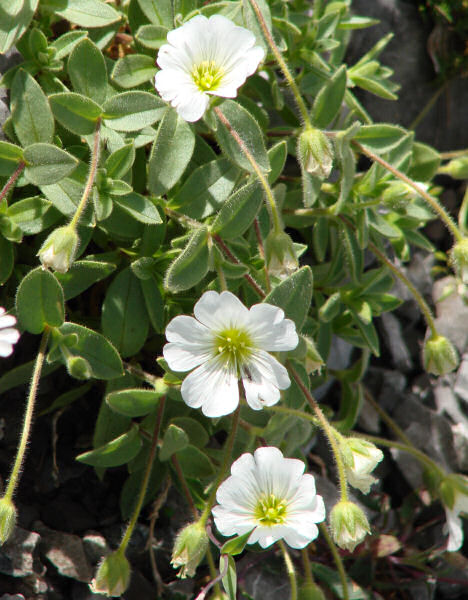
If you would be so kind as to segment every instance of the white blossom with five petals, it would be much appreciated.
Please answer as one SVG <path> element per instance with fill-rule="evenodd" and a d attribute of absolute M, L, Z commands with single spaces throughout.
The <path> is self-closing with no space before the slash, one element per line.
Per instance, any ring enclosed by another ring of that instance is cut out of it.
<path fill-rule="evenodd" d="M 13 350 L 13 346 L 18 340 L 20 336 L 19 332 L 15 328 L 11 327 L 16 324 L 16 318 L 11 315 L 5 314 L 6 310 L 0 306 L 0 357 L 6 357 L 12 354 Z"/>
<path fill-rule="evenodd" d="M 316 494 L 315 480 L 312 474 L 304 474 L 305 464 L 297 459 L 284 458 L 280 450 L 275 447 L 260 447 L 253 454 L 245 453 L 232 464 L 230 477 L 219 486 L 216 496 L 218 503 L 212 510 L 216 527 L 223 536 L 242 535 L 252 531 L 247 543 L 252 544 L 258 542 L 264 549 L 282 538 L 291 548 L 305 548 L 318 534 L 317 524 L 325 519 L 325 509 L 323 498 Z"/>
<path fill-rule="evenodd" d="M 290 387 L 290 380 L 286 368 L 268 352 L 293 350 L 299 344 L 294 322 L 284 317 L 284 312 L 279 308 L 266 303 L 256 304 L 249 309 L 231 292 L 225 291 L 220 294 L 214 291 L 206 291 L 194 307 L 194 317 L 182 315 L 171 320 L 166 329 L 167 344 L 163 347 L 163 355 L 170 369 L 177 372 L 192 371 L 183 381 L 181 391 L 184 401 L 193 408 L 200 408 L 207 417 L 219 417 L 233 412 L 239 404 L 239 378 L 242 382 L 247 402 L 253 410 L 259 410 L 264 406 L 274 405 L 280 398 L 280 390 Z"/>
<path fill-rule="evenodd" d="M 264 50 L 255 44 L 255 37 L 252 32 L 235 24 L 221 15 L 214 15 L 208 18 L 198 14 L 180 27 L 167 34 L 167 44 L 160 47 L 157 63 L 161 69 L 155 76 L 155 86 L 162 98 L 170 103 L 184 120 L 191 122 L 199 120 L 205 112 L 209 103 L 210 95 L 232 98 L 236 97 L 238 88 L 245 82 L 246 78 L 254 73 L 264 56 Z"/>

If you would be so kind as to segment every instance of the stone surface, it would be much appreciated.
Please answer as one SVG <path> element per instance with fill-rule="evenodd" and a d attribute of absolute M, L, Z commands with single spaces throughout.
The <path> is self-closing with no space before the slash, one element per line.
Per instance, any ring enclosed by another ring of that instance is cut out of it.
<path fill-rule="evenodd" d="M 100 562 L 100 560 L 110 552 L 106 539 L 101 534 L 97 533 L 89 533 L 84 536 L 82 540 L 83 548 L 85 552 L 87 557 L 91 564 L 95 565 Z"/>
<path fill-rule="evenodd" d="M 432 295 L 436 309 L 436 326 L 439 333 L 448 337 L 456 347 L 461 355 L 468 349 L 468 306 L 458 293 L 456 279 L 452 276 L 448 276 L 438 280 L 434 283 Z"/>
<path fill-rule="evenodd" d="M 60 532 L 49 529 L 39 522 L 35 525 L 41 535 L 41 552 L 55 567 L 61 575 L 83 582 L 89 583 L 93 575 L 93 571 L 84 551 L 82 540 L 76 535 Z"/>
<path fill-rule="evenodd" d="M 1 547 L 0 552 L 0 573 L 17 577 L 23 577 L 34 574 L 34 569 L 40 537 L 38 533 L 25 530 L 19 527 L 16 527 L 12 536 L 8 542 Z"/>
<path fill-rule="evenodd" d="M 389 312 L 390 313 L 383 313 L 381 317 L 381 321 L 383 328 L 385 338 L 393 361 L 396 367 L 404 372 L 410 371 L 413 367 L 413 363 L 407 344 L 403 335 L 402 327 L 400 322 L 395 315 Z"/>

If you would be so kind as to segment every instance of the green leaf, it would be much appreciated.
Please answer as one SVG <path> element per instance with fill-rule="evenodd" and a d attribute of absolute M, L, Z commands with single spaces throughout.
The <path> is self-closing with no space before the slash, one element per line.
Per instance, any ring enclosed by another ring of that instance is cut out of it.
<path fill-rule="evenodd" d="M 296 326 L 297 331 L 300 332 L 304 323 L 311 304 L 313 289 L 313 277 L 310 267 L 304 266 L 284 280 L 265 297 L 264 302 L 277 306 L 283 309 L 286 317 L 292 319 Z"/>
<path fill-rule="evenodd" d="M 171 424 L 175 425 L 185 431 L 188 436 L 190 444 L 202 448 L 208 443 L 210 438 L 204 427 L 199 422 L 192 418 L 188 417 L 176 417 L 171 420 Z"/>
<path fill-rule="evenodd" d="M 339 421 L 334 423 L 334 426 L 338 428 L 341 432 L 346 432 L 353 428 L 359 416 L 364 399 L 363 389 L 361 384 L 351 384 L 344 380 L 342 383 L 341 399 L 339 417 Z"/>
<path fill-rule="evenodd" d="M 171 0 L 137 0 L 141 9 L 150 22 L 158 25 L 162 25 L 172 30 L 174 26 L 173 17 L 173 9 Z"/>
<path fill-rule="evenodd" d="M 73 48 L 68 61 L 68 73 L 75 92 L 93 100 L 100 105 L 105 101 L 107 94 L 107 69 L 104 57 L 98 47 L 90 40 L 86 38 L 81 41 Z"/>
<path fill-rule="evenodd" d="M 156 206 L 147 198 L 135 192 L 132 192 L 123 196 L 114 197 L 114 203 L 121 207 L 125 212 L 129 214 L 135 219 L 140 222 L 152 225 L 161 224 L 162 220 Z"/>
<path fill-rule="evenodd" d="M 162 461 L 167 461 L 171 456 L 187 447 L 189 443 L 189 439 L 184 430 L 174 424 L 170 424 L 167 429 L 164 435 L 162 445 L 159 452 L 159 459 Z"/>
<path fill-rule="evenodd" d="M 363 253 L 353 232 L 344 224 L 340 229 L 340 240 L 345 256 L 347 266 L 351 277 L 354 283 L 358 284 L 360 280 L 363 269 Z"/>
<path fill-rule="evenodd" d="M 233 239 L 243 234 L 253 222 L 259 211 L 262 205 L 263 193 L 259 183 L 255 181 L 247 184 L 233 193 L 221 208 L 212 226 L 212 232 L 216 233 L 226 240 Z"/>
<path fill-rule="evenodd" d="M 27 0 L 19 1 L 5 0 L 0 3 L 0 54 L 5 54 L 21 37 L 27 29 L 32 19 L 38 5 L 39 0 Z"/>
<path fill-rule="evenodd" d="M 195 136 L 189 124 L 179 116 L 175 110 L 171 108 L 168 109 L 161 122 L 154 142 L 149 161 L 148 170 L 148 187 L 153 194 L 160 195 L 173 187 L 181 177 L 192 156 L 195 144 Z"/>
<path fill-rule="evenodd" d="M 232 538 L 225 542 L 220 551 L 221 554 L 227 554 L 233 556 L 237 555 L 243 552 L 244 549 L 253 530 L 250 531 L 242 535 Z"/>
<path fill-rule="evenodd" d="M 268 176 L 268 181 L 271 185 L 275 182 L 282 172 L 284 166 L 286 161 L 288 152 L 287 148 L 287 144 L 284 139 L 276 144 L 268 150 L 268 156 L 269 162 L 271 166 L 271 170 Z"/>
<path fill-rule="evenodd" d="M 154 57 L 141 54 L 128 54 L 116 62 L 111 75 L 111 78 L 114 83 L 123 88 L 132 88 L 154 79 L 157 70 L 155 64 Z"/>
<path fill-rule="evenodd" d="M 53 94 L 49 98 L 54 116 L 65 128 L 78 135 L 88 135 L 93 133 L 95 129 L 97 120 L 102 114 L 102 108 L 92 100 L 80 94 L 68 92 Z"/>
<path fill-rule="evenodd" d="M 227 568 L 226 575 L 222 579 L 222 583 L 228 597 L 228 600 L 236 600 L 237 596 L 237 586 L 236 565 L 234 559 L 230 556 L 225 556 L 221 553 L 220 560 L 220 573 L 224 572 L 226 568 L 226 560 L 227 562 Z"/>
<path fill-rule="evenodd" d="M 68 406 L 80 398 L 85 394 L 91 389 L 91 383 L 88 383 L 72 389 L 60 395 L 54 399 L 50 406 L 40 412 L 38 416 L 43 416 L 49 414 L 67 406 Z"/>
<path fill-rule="evenodd" d="M 321 129 L 325 128 L 334 120 L 340 109 L 343 102 L 346 89 L 347 77 L 346 66 L 342 65 L 333 75 L 320 90 L 315 99 L 311 115 L 314 125 Z"/>
<path fill-rule="evenodd" d="M 222 113 L 229 123 L 230 127 L 225 126 L 218 117 L 218 125 L 215 135 L 218 142 L 221 148 L 227 157 L 232 159 L 238 166 L 250 172 L 254 172 L 254 169 L 237 142 L 232 135 L 231 131 L 234 131 L 240 138 L 247 149 L 253 157 L 262 171 L 266 172 L 270 172 L 270 166 L 266 150 L 262 131 L 258 124 L 248 111 L 239 104 L 231 100 L 225 100 L 219 108 Z"/>
<path fill-rule="evenodd" d="M 385 85 L 382 81 L 378 81 L 377 79 L 369 77 L 365 77 L 356 73 L 351 76 L 351 78 L 354 84 L 355 84 L 363 89 L 372 93 L 387 100 L 397 100 L 398 96 L 394 93 L 387 87 L 389 84 Z"/>
<path fill-rule="evenodd" d="M 168 28 L 158 25 L 142 25 L 138 30 L 134 38 L 142 45 L 147 48 L 154 49 L 158 49 L 167 42 L 167 34 L 169 30 Z"/>
<path fill-rule="evenodd" d="M 269 50 L 268 44 L 266 43 L 265 38 L 257 17 L 249 1 L 250 0 L 242 0 L 242 9 L 244 21 L 248 29 L 253 32 L 256 38 L 256 44 L 262 46 L 267 53 Z M 272 20 L 268 0 L 257 0 L 257 4 L 263 17 L 267 27 L 272 35 Z"/>
<path fill-rule="evenodd" d="M 110 393 L 106 397 L 107 404 L 117 413 L 130 417 L 138 417 L 145 416 L 153 412 L 159 403 L 159 400 L 164 393 L 153 390 L 145 389 L 128 389 Z"/>
<path fill-rule="evenodd" d="M 14 144 L 4 141 L 0 141 L 0 176 L 10 176 L 18 165 L 23 159 L 23 152 L 22 148 Z"/>
<path fill-rule="evenodd" d="M 176 293 L 191 288 L 201 281 L 208 271 L 209 265 L 208 232 L 207 227 L 200 227 L 193 232 L 187 245 L 182 252 L 174 261 L 170 266 L 166 274 L 164 285 L 171 292 Z"/>
<path fill-rule="evenodd" d="M 54 119 L 47 98 L 38 83 L 24 70 L 20 69 L 14 77 L 11 89 L 11 117 L 16 135 L 23 146 L 41 142 L 48 143 L 52 142 L 54 131 Z"/>
<path fill-rule="evenodd" d="M 16 309 L 19 322 L 22 328 L 26 329 L 30 333 L 38 334 L 42 332 L 46 326 L 53 327 L 60 327 L 64 320 L 64 298 L 62 289 L 58 281 L 52 273 L 39 267 L 27 273 L 21 282 L 18 288 L 16 299 Z"/>
<path fill-rule="evenodd" d="M 95 28 L 100 28 L 120 20 L 121 16 L 112 6 L 100 0 L 66 0 L 66 8 L 61 8 L 62 2 L 57 2 L 58 5 L 54 12 L 64 19 L 82 27 Z"/>
<path fill-rule="evenodd" d="M 182 470 L 185 476 L 192 479 L 205 478 L 212 476 L 215 472 L 212 464 L 208 457 L 199 449 L 194 446 L 189 444 L 187 447 L 177 453 L 177 457 Z"/>
<path fill-rule="evenodd" d="M 105 162 L 105 166 L 108 177 L 115 178 L 122 178 L 129 171 L 133 164 L 135 159 L 135 148 L 133 143 L 129 143 L 119 148 L 110 155 Z"/>
<path fill-rule="evenodd" d="M 93 450 L 83 453 L 76 457 L 77 461 L 96 467 L 114 467 L 129 463 L 139 452 L 142 446 L 142 442 L 138 430 L 137 426 L 133 426 L 128 432 L 121 435 L 108 443 Z"/>
<path fill-rule="evenodd" d="M 105 125 L 114 130 L 127 132 L 134 131 L 139 131 L 161 119 L 167 108 L 167 104 L 156 95 L 141 91 L 130 91 L 117 94 L 106 101 L 103 106 L 104 110 Z"/>
<path fill-rule="evenodd" d="M 92 330 L 78 324 L 67 322 L 60 327 L 60 331 L 64 336 L 73 334 L 77 336 L 77 343 L 67 348 L 68 352 L 72 355 L 84 358 L 90 364 L 93 378 L 107 380 L 116 378 L 123 375 L 123 369 L 122 362 L 118 353 L 112 344 L 102 335 Z"/>
<path fill-rule="evenodd" d="M 14 264 L 14 259 L 13 244 L 0 235 L 0 285 L 6 282 L 9 278 L 12 272 Z"/>
<path fill-rule="evenodd" d="M 128 266 L 117 275 L 108 288 L 102 307 L 102 331 L 114 344 L 124 357 L 136 354 L 144 344 L 148 333 L 149 322 L 139 281 Z"/>
<path fill-rule="evenodd" d="M 151 324 L 157 333 L 163 333 L 165 322 L 164 301 L 158 286 L 154 278 L 144 280 L 140 280 L 140 285 L 141 285 L 146 307 Z"/>
<path fill-rule="evenodd" d="M 239 173 L 239 169 L 226 159 L 221 158 L 209 162 L 200 166 L 194 170 L 171 201 L 170 206 L 195 219 L 201 219 L 219 210 L 223 203 L 232 191 Z"/>
<path fill-rule="evenodd" d="M 53 184 L 67 176 L 78 166 L 78 159 L 67 152 L 51 144 L 41 143 L 36 143 L 27 147 L 24 152 L 24 159 L 26 163 L 25 176 L 32 183 L 36 185 L 42 185 Z"/>
<path fill-rule="evenodd" d="M 436 173 L 440 165 L 441 159 L 440 154 L 430 146 L 419 142 L 414 142 L 412 150 L 411 166 L 408 175 L 412 179 L 416 181 L 430 181 Z"/>
<path fill-rule="evenodd" d="M 116 265 L 109 262 L 89 260 L 81 260 L 73 263 L 70 269 L 65 273 L 57 273 L 56 276 L 62 286 L 64 295 L 66 301 L 79 295 L 95 283 L 109 276 L 115 270 Z"/>
<path fill-rule="evenodd" d="M 371 150 L 380 153 L 384 153 L 389 151 L 398 145 L 402 139 L 408 132 L 403 128 L 398 126 L 387 124 L 377 124 L 373 125 L 363 125 L 354 137 L 355 140 Z"/>
<path fill-rule="evenodd" d="M 36 234 L 51 226 L 59 219 L 61 215 L 53 206 L 50 202 L 38 196 L 36 196 L 18 201 L 8 207 L 8 217 L 21 229 L 23 233 L 29 235 Z"/>
<path fill-rule="evenodd" d="M 55 59 L 59 60 L 68 56 L 76 45 L 83 39 L 87 36 L 87 32 L 79 30 L 72 30 L 62 35 L 52 42 L 50 45 L 52 47 L 56 50 Z"/>

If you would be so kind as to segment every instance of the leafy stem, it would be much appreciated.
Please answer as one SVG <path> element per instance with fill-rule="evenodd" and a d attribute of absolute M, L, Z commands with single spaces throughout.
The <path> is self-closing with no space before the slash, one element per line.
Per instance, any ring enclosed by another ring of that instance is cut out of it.
<path fill-rule="evenodd" d="M 8 192 L 12 187 L 26 166 L 24 161 L 21 161 L 13 173 L 7 181 L 2 189 L 0 193 L 0 204 L 7 195 Z"/>

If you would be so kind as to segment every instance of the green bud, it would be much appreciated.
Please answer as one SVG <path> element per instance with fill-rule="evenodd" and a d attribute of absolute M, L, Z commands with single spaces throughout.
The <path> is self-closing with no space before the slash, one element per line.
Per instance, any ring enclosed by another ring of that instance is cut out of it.
<path fill-rule="evenodd" d="M 389 183 L 382 195 L 382 201 L 391 208 L 397 210 L 403 208 L 411 200 L 419 196 L 415 189 L 407 183 L 400 181 L 394 181 Z M 424 191 L 428 190 L 429 186 L 428 184 L 420 182 L 416 182 L 417 186 Z"/>
<path fill-rule="evenodd" d="M 312 338 L 304 337 L 306 344 L 307 349 L 306 354 L 305 367 L 308 374 L 310 374 L 321 370 L 324 364 L 325 364 L 321 356 L 316 347 L 315 343 Z"/>
<path fill-rule="evenodd" d="M 15 527 L 16 521 L 16 509 L 11 499 L 4 497 L 0 499 L 0 544 L 5 543 L 10 537 Z"/>
<path fill-rule="evenodd" d="M 173 550 L 171 563 L 174 568 L 181 567 L 177 576 L 181 578 L 192 577 L 195 573 L 196 569 L 205 555 L 208 545 L 208 536 L 206 532 L 204 524 L 199 521 L 187 526 L 180 531 L 176 538 Z"/>
<path fill-rule="evenodd" d="M 298 262 L 292 241 L 289 235 L 284 232 L 279 232 L 271 231 L 265 241 L 265 257 L 266 263 L 269 273 L 282 279 L 287 277 L 293 273 L 298 267 Z"/>
<path fill-rule="evenodd" d="M 450 261 L 453 268 L 456 274 L 461 280 L 464 284 L 468 284 L 468 238 L 464 238 L 455 244 L 450 253 Z"/>
<path fill-rule="evenodd" d="M 370 531 L 370 527 L 366 515 L 357 505 L 350 501 L 339 501 L 333 508 L 330 515 L 330 526 L 333 539 L 338 546 L 352 552 L 357 545 L 361 543 Z"/>
<path fill-rule="evenodd" d="M 44 242 L 38 253 L 39 258 L 43 266 L 47 268 L 51 268 L 56 271 L 63 273 L 67 272 L 75 258 L 79 242 L 79 237 L 73 227 L 67 226 L 63 226 L 53 231 Z"/>
<path fill-rule="evenodd" d="M 305 583 L 299 587 L 298 592 L 298 600 L 325 600 L 325 596 L 323 592 L 319 586 L 312 582 L 308 582 L 310 583 Z"/>
<path fill-rule="evenodd" d="M 444 166 L 439 168 L 439 173 L 447 174 L 456 179 L 468 179 L 468 156 L 461 156 L 463 157 L 456 158 L 452 160 Z"/>
<path fill-rule="evenodd" d="M 86 380 L 91 378 L 92 374 L 91 366 L 87 360 L 82 357 L 76 356 L 67 357 L 66 363 L 67 369 L 70 375 L 76 379 L 81 380 Z"/>
<path fill-rule="evenodd" d="M 315 176 L 323 178 L 327 178 L 330 174 L 332 168 L 333 158 L 333 152 L 332 147 L 328 139 L 322 131 L 313 128 L 303 130 L 298 139 L 297 154 L 300 162 L 304 170 Z"/>
<path fill-rule="evenodd" d="M 128 587 L 130 580 L 130 565 L 124 554 L 121 550 L 117 550 L 105 558 L 100 565 L 96 574 L 89 587 L 94 594 L 104 594 L 110 597 L 118 597 L 122 595 Z"/>
<path fill-rule="evenodd" d="M 423 362 L 425 370 L 430 373 L 437 375 L 444 375 L 454 370 L 459 364 L 458 354 L 455 348 L 449 340 L 444 335 L 434 334 L 425 342 L 423 350 Z"/>
<path fill-rule="evenodd" d="M 468 506 L 468 477 L 458 474 L 448 474 L 442 481 L 439 487 L 439 495 L 444 505 L 450 510 L 454 509 L 456 504 L 463 506 L 463 512 L 466 512 L 465 506 Z"/>

